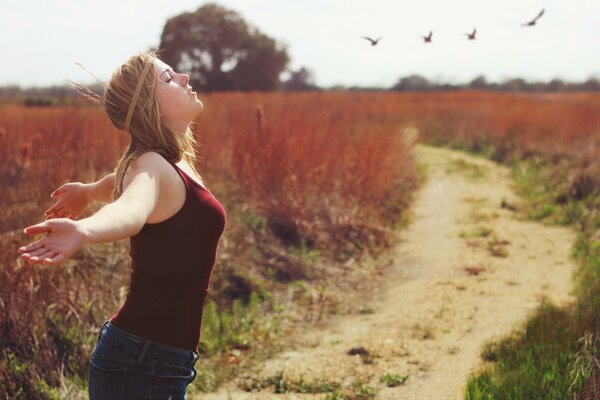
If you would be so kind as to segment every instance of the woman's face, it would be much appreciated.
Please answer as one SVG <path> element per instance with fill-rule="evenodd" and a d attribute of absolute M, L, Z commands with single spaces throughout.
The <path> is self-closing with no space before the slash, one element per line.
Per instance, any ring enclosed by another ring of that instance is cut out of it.
<path fill-rule="evenodd" d="M 198 99 L 196 94 L 189 85 L 189 76 L 186 74 L 179 74 L 174 72 L 170 66 L 159 59 L 155 58 L 154 63 L 155 71 L 158 81 L 157 92 L 158 90 L 159 105 L 161 116 L 165 124 L 177 132 L 184 132 L 187 127 L 203 109 L 203 103 Z"/>

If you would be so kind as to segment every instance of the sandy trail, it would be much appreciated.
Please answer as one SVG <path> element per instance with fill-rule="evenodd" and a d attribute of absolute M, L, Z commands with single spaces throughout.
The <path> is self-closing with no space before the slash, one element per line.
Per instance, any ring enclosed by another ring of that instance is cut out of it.
<path fill-rule="evenodd" d="M 561 305 L 571 302 L 572 275 L 576 265 L 568 256 L 576 235 L 572 229 L 523 220 L 515 212 L 501 206 L 502 200 L 518 205 L 521 200 L 514 194 L 508 169 L 491 161 L 446 149 L 417 145 L 415 149 L 416 161 L 427 166 L 427 180 L 414 198 L 412 223 L 400 234 L 401 240 L 394 250 L 396 260 L 386 276 L 385 283 L 369 302 L 370 313 L 333 316 L 324 329 L 315 328 L 298 336 L 289 350 L 268 361 L 249 374 L 256 378 L 272 376 L 283 369 L 286 381 L 323 381 L 340 383 L 347 387 L 362 381 L 379 390 L 375 399 L 461 399 L 469 374 L 481 365 L 480 352 L 485 343 L 517 328 L 544 298 Z M 232 383 L 218 392 L 197 397 L 204 399 L 323 399 L 326 394 L 275 394 L 271 392 L 244 392 Z M 379 380 L 383 374 L 409 375 L 404 385 L 389 388 Z M 347 355 L 348 349 L 363 346 L 369 353 L 368 357 Z"/>

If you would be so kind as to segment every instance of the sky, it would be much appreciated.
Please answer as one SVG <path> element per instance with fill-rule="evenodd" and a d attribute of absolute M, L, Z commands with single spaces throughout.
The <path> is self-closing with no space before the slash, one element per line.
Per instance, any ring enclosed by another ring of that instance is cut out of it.
<path fill-rule="evenodd" d="M 345 85 L 389 87 L 405 76 L 418 74 L 438 83 L 465 83 L 483 74 L 490 83 L 518 77 L 531 81 L 546 81 L 556 78 L 578 83 L 591 77 L 600 78 L 600 0 L 507 0 L 503 1 L 479 0 L 370 0 L 219 0 L 218 4 L 239 13 L 245 21 L 287 47 L 291 69 L 309 68 L 319 86 Z M 173 0 L 0 0 L 0 50 L 3 54 L 0 70 L 0 86 L 14 84 L 26 87 L 68 84 L 66 79 L 86 84 L 94 82 L 93 78 L 74 62 L 79 62 L 99 79 L 107 82 L 113 71 L 131 55 L 159 44 L 162 30 L 167 19 L 184 12 L 192 12 L 209 1 Z M 520 26 L 540 13 L 541 8 L 546 10 L 534 28 Z M 477 28 L 477 40 L 469 41 L 463 34 Z M 376 47 L 360 36 L 382 37 Z M 425 44 L 420 36 L 432 30 L 433 42 Z"/>

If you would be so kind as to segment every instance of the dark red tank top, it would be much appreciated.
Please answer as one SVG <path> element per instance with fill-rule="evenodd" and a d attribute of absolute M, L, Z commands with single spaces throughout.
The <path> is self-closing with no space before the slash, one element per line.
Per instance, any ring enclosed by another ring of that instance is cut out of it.
<path fill-rule="evenodd" d="M 146 223 L 137 235 L 130 237 L 131 279 L 126 299 L 122 307 L 109 319 L 112 324 L 130 333 L 159 343 L 197 352 L 201 333 L 202 311 L 208 290 L 217 252 L 219 239 L 225 227 L 226 217 L 225 210 L 212 193 L 196 182 L 175 164 L 171 162 L 182 178 L 186 187 L 186 199 L 181 209 L 167 220 L 157 223 Z"/>

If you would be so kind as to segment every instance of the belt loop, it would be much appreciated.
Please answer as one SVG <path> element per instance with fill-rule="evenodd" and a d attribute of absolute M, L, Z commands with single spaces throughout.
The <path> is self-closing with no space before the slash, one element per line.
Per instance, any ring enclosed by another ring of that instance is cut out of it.
<path fill-rule="evenodd" d="M 143 360 L 146 355 L 148 349 L 150 345 L 150 343 L 148 340 L 144 340 L 144 344 L 141 352 L 136 362 L 137 365 L 141 364 Z"/>
<path fill-rule="evenodd" d="M 108 324 L 109 320 L 105 320 L 105 321 L 101 327 L 97 338 L 97 343 L 100 340 L 102 333 L 106 325 Z"/>

